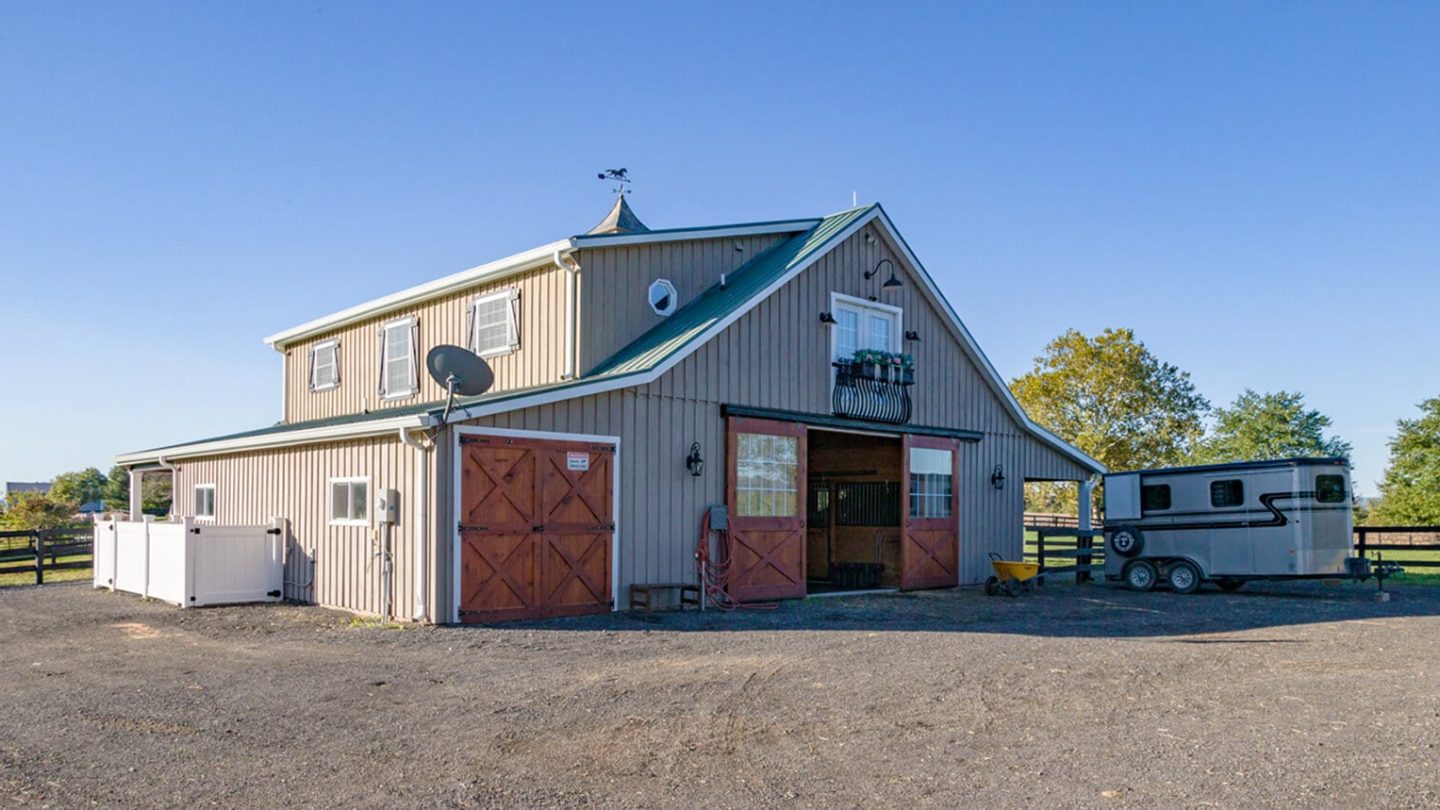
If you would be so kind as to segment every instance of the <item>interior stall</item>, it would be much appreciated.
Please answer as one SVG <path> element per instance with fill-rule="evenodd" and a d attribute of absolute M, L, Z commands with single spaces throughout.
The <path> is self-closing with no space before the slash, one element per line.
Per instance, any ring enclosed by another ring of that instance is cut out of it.
<path fill-rule="evenodd" d="M 806 584 L 808 593 L 900 587 L 901 567 L 903 445 L 900 437 L 814 429 L 809 432 L 807 459 Z"/>

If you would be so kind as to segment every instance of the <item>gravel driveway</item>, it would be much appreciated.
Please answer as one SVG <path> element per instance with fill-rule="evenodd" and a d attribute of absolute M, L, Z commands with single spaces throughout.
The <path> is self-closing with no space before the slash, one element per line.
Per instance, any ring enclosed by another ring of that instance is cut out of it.
<path fill-rule="evenodd" d="M 314 607 L 265 606 L 185 611 L 75 584 L 0 590 L 0 675 L 7 697 L 0 719 L 0 802 L 24 806 L 137 805 L 435 806 L 1037 806 L 1433 806 L 1440 802 L 1440 588 L 1401 588 L 1391 604 L 1372 603 L 1368 587 L 1314 584 L 1256 587 L 1234 594 L 1135 594 L 1100 585 L 1055 587 L 1022 599 L 987 598 L 973 590 L 795 602 L 770 611 L 609 616 L 498 628 L 382 628 Z"/>

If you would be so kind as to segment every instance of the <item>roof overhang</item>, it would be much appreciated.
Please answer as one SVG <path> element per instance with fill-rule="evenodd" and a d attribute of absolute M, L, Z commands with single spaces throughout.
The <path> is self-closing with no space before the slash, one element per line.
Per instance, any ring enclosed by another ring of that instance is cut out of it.
<path fill-rule="evenodd" d="M 255 451 L 270 448 L 329 442 L 387 434 L 397 434 L 400 429 L 413 429 L 426 427 L 430 421 L 424 413 L 287 431 L 242 435 L 119 455 L 114 458 L 114 464 L 131 467 L 181 459 Z"/>

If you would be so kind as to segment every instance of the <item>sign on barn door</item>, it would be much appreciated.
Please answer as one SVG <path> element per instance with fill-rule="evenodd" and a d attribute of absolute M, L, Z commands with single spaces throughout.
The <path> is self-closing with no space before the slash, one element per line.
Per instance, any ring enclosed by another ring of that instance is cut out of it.
<path fill-rule="evenodd" d="M 461 437 L 460 561 L 462 566 L 460 620 L 467 622 L 488 622 L 601 612 L 611 609 L 611 555 L 613 532 L 613 446 L 583 442 L 469 435 Z"/>
<path fill-rule="evenodd" d="M 730 513 L 728 534 L 731 548 L 729 592 L 738 601 L 751 601 L 803 597 L 806 593 L 806 502 L 806 427 L 800 424 L 748 418 L 731 417 L 728 426 L 727 500 Z"/>
<path fill-rule="evenodd" d="M 902 590 L 958 586 L 958 540 L 959 494 L 955 484 L 958 479 L 958 440 L 906 434 L 904 444 L 905 469 L 902 484 L 903 498 L 900 565 L 900 583 Z"/>

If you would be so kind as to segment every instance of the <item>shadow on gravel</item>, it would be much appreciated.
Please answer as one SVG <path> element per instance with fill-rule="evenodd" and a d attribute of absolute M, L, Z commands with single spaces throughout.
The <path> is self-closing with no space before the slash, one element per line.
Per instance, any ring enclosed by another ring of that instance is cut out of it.
<path fill-rule="evenodd" d="M 1043 637 L 1128 638 L 1218 634 L 1321 623 L 1440 616 L 1440 588 L 1411 586 L 1393 589 L 1390 603 L 1376 603 L 1373 586 L 1310 583 L 1268 583 L 1230 594 L 1207 590 L 1184 596 L 1162 591 L 1138 593 L 1109 585 L 1052 585 L 1017 598 L 987 597 L 978 588 L 796 600 L 730 612 L 714 610 L 631 613 L 491 625 L 471 625 L 492 631 L 655 632 L 782 632 L 800 631 L 985 633 Z M 1304 642 L 1297 639 L 1201 639 L 1181 639 L 1185 643 L 1255 644 Z"/>

